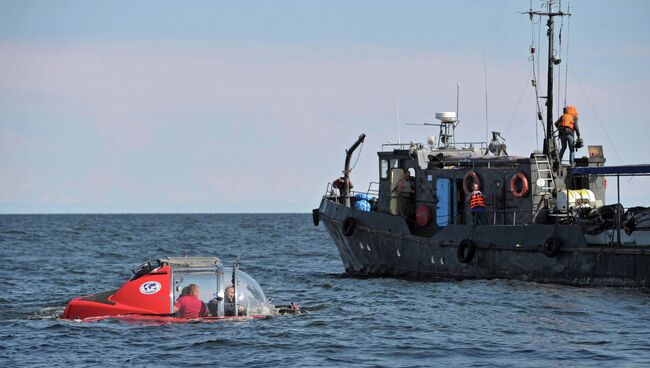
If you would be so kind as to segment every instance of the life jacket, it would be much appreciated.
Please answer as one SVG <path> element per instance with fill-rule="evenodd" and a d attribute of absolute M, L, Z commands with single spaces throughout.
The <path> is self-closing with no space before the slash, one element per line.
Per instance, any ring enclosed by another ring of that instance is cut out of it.
<path fill-rule="evenodd" d="M 485 199 L 481 192 L 480 191 L 476 191 L 472 193 L 470 201 L 470 208 L 473 209 L 479 207 L 485 207 Z"/>
<path fill-rule="evenodd" d="M 563 127 L 571 129 L 573 131 L 575 131 L 575 127 L 573 115 L 569 114 L 570 113 L 566 113 L 562 115 L 559 127 Z"/>

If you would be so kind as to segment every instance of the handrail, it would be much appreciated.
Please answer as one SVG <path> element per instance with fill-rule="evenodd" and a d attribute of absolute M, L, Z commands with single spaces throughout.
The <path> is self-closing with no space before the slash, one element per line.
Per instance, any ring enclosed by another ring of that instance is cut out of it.
<path fill-rule="evenodd" d="M 376 193 L 378 196 L 379 192 L 379 188 L 378 188 L 380 184 L 379 182 L 370 182 L 368 186 L 367 194 L 368 193 Z M 377 189 L 372 189 L 374 183 L 375 185 L 376 183 Z"/>
<path fill-rule="evenodd" d="M 480 141 L 466 141 L 464 142 L 457 142 L 449 143 L 445 146 L 439 146 L 431 148 L 431 146 L 420 143 L 385 143 L 381 145 L 382 152 L 386 150 L 385 149 L 390 147 L 394 147 L 393 149 L 409 150 L 412 146 L 421 147 L 428 147 L 432 150 L 436 150 L 448 148 L 479 148 L 484 151 L 488 146 L 486 142 Z"/>
<path fill-rule="evenodd" d="M 379 189 L 374 189 L 372 188 L 373 184 L 375 184 L 379 185 L 379 182 L 370 182 L 368 189 L 364 192 L 365 191 L 356 191 L 354 190 L 350 191 L 350 197 L 354 197 L 355 194 L 364 194 L 371 195 L 377 198 L 378 198 L 379 194 Z M 334 189 L 333 184 L 328 182 L 324 196 L 328 197 L 329 198 L 343 198 L 341 197 L 332 195 Z"/>

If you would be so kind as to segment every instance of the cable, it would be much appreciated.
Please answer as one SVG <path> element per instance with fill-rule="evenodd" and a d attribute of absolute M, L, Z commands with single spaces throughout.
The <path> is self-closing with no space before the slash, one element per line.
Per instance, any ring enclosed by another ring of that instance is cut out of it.
<path fill-rule="evenodd" d="M 589 104 L 593 112 L 595 117 L 601 128 L 605 134 L 615 154 L 619 161 L 619 162 L 623 162 L 622 158 L 618 152 L 614 143 L 609 135 L 596 110 L 590 98 L 577 75 L 573 69 L 571 69 L 573 75 L 581 89 Z M 638 190 L 634 182 L 631 181 L 633 177 L 631 177 L 629 183 L 631 182 L 632 186 L 634 190 L 638 197 L 642 197 Z"/>
<path fill-rule="evenodd" d="M 540 98 L 539 95 L 539 82 L 538 78 L 539 68 L 539 58 L 533 54 L 532 62 L 533 70 L 533 83 L 535 94 L 535 102 L 537 111 L 537 115 L 534 120 L 541 122 L 543 127 L 543 120 L 539 120 L 542 115 L 541 107 L 539 103 Z M 534 25 L 538 23 L 538 40 L 536 46 L 536 50 L 541 50 L 541 24 L 542 26 L 541 15 L 537 23 L 531 20 L 534 30 Z M 536 141 L 538 142 L 539 140 L 537 136 L 537 126 L 536 128 Z M 546 132 L 543 128 L 544 137 L 546 137 Z M 537 66 L 535 65 L 535 61 L 537 61 Z"/>
<path fill-rule="evenodd" d="M 529 82 L 530 74 L 529 75 L 526 80 L 524 86 L 522 90 L 517 104 L 514 112 L 511 119 L 504 136 L 507 136 L 510 129 L 518 111 L 520 104 Z"/>
<path fill-rule="evenodd" d="M 361 154 L 364 142 L 362 141 L 361 145 L 360 145 L 358 154 L 354 164 L 349 170 L 351 172 L 356 166 Z"/>
<path fill-rule="evenodd" d="M 574 77 L 578 83 L 583 92 L 583 93 L 587 100 L 601 128 L 605 134 L 615 153 L 619 161 L 623 161 L 617 150 L 607 131 L 604 126 L 590 98 L 575 72 L 571 69 Z"/>

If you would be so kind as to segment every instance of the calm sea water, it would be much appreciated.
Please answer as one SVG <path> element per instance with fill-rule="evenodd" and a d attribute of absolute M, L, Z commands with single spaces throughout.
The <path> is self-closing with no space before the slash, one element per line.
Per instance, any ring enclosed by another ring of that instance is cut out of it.
<path fill-rule="evenodd" d="M 337 252 L 323 227 L 313 227 L 310 214 L 243 215 L 64 215 L 0 216 L 0 358 L 0 366 L 109 366 L 233 366 L 286 367 L 303 366 L 404 367 L 427 366 L 564 366 L 568 367 L 623 366 L 650 366 L 650 293 L 645 289 L 583 288 L 505 281 L 418 282 L 390 279 L 357 279 L 346 277 Z M 116 288 L 130 277 L 132 268 L 147 260 L 178 255 L 218 255 L 226 264 L 241 256 L 241 269 L 254 276 L 277 305 L 294 301 L 313 310 L 307 316 L 240 322 L 152 326 L 115 320 L 87 323 L 57 319 L 67 300 L 75 296 Z"/>

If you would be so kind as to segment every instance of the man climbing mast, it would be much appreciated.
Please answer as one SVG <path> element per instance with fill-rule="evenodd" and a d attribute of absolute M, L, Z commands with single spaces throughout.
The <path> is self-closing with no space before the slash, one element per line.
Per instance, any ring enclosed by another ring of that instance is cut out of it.
<path fill-rule="evenodd" d="M 569 151 L 569 161 L 571 166 L 574 167 L 574 151 L 582 146 L 578 124 L 578 113 L 576 108 L 572 106 L 565 106 L 563 109 L 563 115 L 555 122 L 555 126 L 558 128 L 558 132 L 561 143 L 561 149 L 559 155 L 559 159 L 561 163 L 565 151 L 568 145 Z M 576 142 L 574 135 L 574 131 L 577 135 L 578 141 Z"/>

